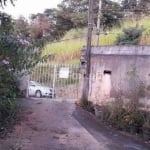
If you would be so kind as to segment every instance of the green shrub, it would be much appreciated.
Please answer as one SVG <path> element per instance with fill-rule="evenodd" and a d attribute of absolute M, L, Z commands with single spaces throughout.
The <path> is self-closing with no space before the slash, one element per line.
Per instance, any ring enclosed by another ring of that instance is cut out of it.
<path fill-rule="evenodd" d="M 24 75 L 24 74 L 29 72 L 31 68 L 35 66 L 35 65 L 40 59 L 40 53 L 39 49 L 34 47 L 30 42 L 24 39 L 21 39 L 19 36 L 17 37 L 13 35 L 0 35 L 0 129 L 4 129 L 8 127 L 13 122 L 16 117 L 17 111 L 17 103 L 16 98 L 19 96 L 20 92 L 18 88 L 19 83 L 17 82 L 18 80 L 17 79 L 19 75 Z"/>
<path fill-rule="evenodd" d="M 142 32 L 145 30 L 143 28 L 131 27 L 130 28 L 124 29 L 123 32 L 124 32 L 123 34 L 119 34 L 117 38 L 116 43 L 118 45 L 135 45 L 139 44 L 141 36 L 142 36 Z"/>
<path fill-rule="evenodd" d="M 3 131 L 7 131 L 8 128 L 13 125 L 15 121 L 17 119 L 18 107 L 19 109 L 17 101 L 14 99 L 8 98 L 2 99 L 1 97 L 0 102 L 0 132 Z"/>

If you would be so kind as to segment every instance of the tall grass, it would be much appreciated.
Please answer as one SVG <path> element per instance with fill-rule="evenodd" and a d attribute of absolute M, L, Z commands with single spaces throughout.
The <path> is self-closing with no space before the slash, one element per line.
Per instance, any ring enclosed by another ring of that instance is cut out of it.
<path fill-rule="evenodd" d="M 87 28 L 78 28 L 80 29 L 76 28 L 78 29 L 72 29 L 68 32 L 67 32 L 63 38 L 63 40 L 75 38 L 79 38 L 80 37 L 85 38 L 87 34 Z"/>
<path fill-rule="evenodd" d="M 55 58 L 54 61 L 60 63 L 70 63 L 72 64 L 77 63 L 79 62 L 79 58 L 80 52 L 82 49 L 85 44 L 86 46 L 86 39 L 87 29 L 85 28 L 81 29 L 73 29 L 66 33 L 67 34 L 63 37 L 61 42 L 56 42 L 47 44 L 43 50 L 42 56 L 49 55 L 54 55 Z M 99 40 L 100 45 L 104 46 L 105 45 L 115 45 L 116 39 L 118 35 L 118 34 L 122 34 L 123 29 L 131 27 L 135 27 L 135 26 L 144 28 L 144 31 L 142 36 L 141 39 L 140 45 L 150 45 L 150 24 L 149 17 L 145 17 L 141 19 L 136 21 L 137 20 L 128 20 L 124 21 L 121 25 L 121 27 L 115 27 L 104 34 L 101 34 L 100 37 L 100 42 Z M 94 45 L 96 44 L 96 40 L 95 35 L 93 35 L 92 44 Z"/>
<path fill-rule="evenodd" d="M 84 45 L 85 45 L 85 41 L 82 37 L 81 39 L 76 39 L 72 40 L 53 43 L 51 43 L 47 45 L 46 46 L 43 50 L 42 56 L 43 54 L 43 56 L 48 55 L 54 55 L 54 61 L 60 63 L 72 63 L 70 64 L 78 63 L 79 61 L 80 52 Z"/>
<path fill-rule="evenodd" d="M 77 40 L 73 40 L 58 42 L 46 45 L 46 46 L 43 50 L 42 56 L 43 54 L 43 56 L 49 54 L 54 54 L 58 56 L 61 56 L 65 54 L 65 55 L 75 52 L 79 52 L 80 49 L 81 51 L 82 46 L 86 44 L 85 43 L 84 39 L 79 39 Z"/>

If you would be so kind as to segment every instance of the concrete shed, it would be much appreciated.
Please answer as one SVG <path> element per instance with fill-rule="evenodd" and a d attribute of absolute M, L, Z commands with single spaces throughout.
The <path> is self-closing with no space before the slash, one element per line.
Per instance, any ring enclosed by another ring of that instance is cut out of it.
<path fill-rule="evenodd" d="M 127 99 L 130 99 L 133 95 L 133 94 L 137 96 L 141 99 L 150 99 L 150 46 L 102 46 L 100 47 L 92 47 L 91 54 L 90 82 L 89 99 L 91 101 L 95 104 L 100 104 L 104 102 L 112 101 L 120 95 Z M 85 56 L 83 52 L 83 57 Z"/>

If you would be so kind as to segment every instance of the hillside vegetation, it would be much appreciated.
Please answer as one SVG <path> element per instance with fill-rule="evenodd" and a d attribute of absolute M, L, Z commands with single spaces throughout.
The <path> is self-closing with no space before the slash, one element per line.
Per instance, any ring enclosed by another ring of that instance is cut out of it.
<path fill-rule="evenodd" d="M 83 28 L 84 29 L 73 29 L 66 33 L 66 34 L 60 41 L 47 44 L 43 50 L 42 56 L 50 56 L 49 58 L 50 61 L 54 61 L 58 63 L 65 63 L 74 64 L 79 63 L 80 53 L 83 48 L 86 44 L 86 39 L 87 29 Z M 116 38 L 118 35 L 124 33 L 122 32 L 124 28 L 135 27 L 135 26 L 144 28 L 144 32 L 143 33 L 139 44 L 142 45 L 149 45 L 150 43 L 150 25 L 149 18 L 147 17 L 137 21 L 133 20 L 129 20 L 122 23 L 120 28 L 115 28 L 115 27 L 111 30 L 110 31 L 106 31 L 105 33 L 100 35 L 100 45 L 115 45 L 116 39 Z M 94 32 L 93 31 L 93 35 L 92 44 L 95 45 L 96 43 Z"/>
<path fill-rule="evenodd" d="M 60 63 L 65 63 L 74 64 L 79 63 L 80 52 L 83 47 L 86 43 L 86 29 L 73 29 L 66 33 L 66 34 L 60 41 L 47 44 L 43 50 L 43 54 L 41 55 L 46 56 L 44 55 L 48 56 L 48 55 L 50 56 L 49 59 L 50 60 L 53 62 L 54 61 Z"/>

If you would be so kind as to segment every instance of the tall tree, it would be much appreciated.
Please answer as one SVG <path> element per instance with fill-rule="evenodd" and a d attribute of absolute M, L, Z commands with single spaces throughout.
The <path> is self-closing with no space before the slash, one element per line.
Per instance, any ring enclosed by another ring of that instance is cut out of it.
<path fill-rule="evenodd" d="M 0 12 L 0 32 L 2 35 L 6 35 L 12 33 L 14 29 L 13 26 L 12 20 L 11 16 L 5 13 Z"/>
<path fill-rule="evenodd" d="M 138 5 L 140 9 L 141 7 L 142 11 L 146 12 L 150 11 L 147 9 L 150 9 L 150 0 L 141 0 L 139 1 L 139 5 Z"/>
<path fill-rule="evenodd" d="M 32 20 L 30 26 L 30 31 L 31 37 L 37 42 L 35 43 L 44 44 L 44 42 L 48 39 L 50 35 L 51 23 L 48 17 L 47 15 L 46 17 L 46 15 L 42 13 L 37 13 L 39 14 L 32 14 L 31 19 Z"/>
<path fill-rule="evenodd" d="M 114 26 L 120 26 L 120 23 L 123 17 L 123 10 L 119 3 L 109 0 L 103 0 L 102 3 L 102 10 L 101 25 L 102 25 L 104 29 L 110 29 Z M 97 10 L 96 13 L 98 10 L 98 8 L 95 9 Z M 98 4 L 97 5 L 98 7 Z"/>
<path fill-rule="evenodd" d="M 59 15 L 66 20 L 70 20 L 70 26 L 75 27 L 82 27 L 86 25 L 87 24 L 87 20 L 88 4 L 88 0 L 63 0 L 61 4 L 59 6 L 58 4 L 59 11 Z"/>
<path fill-rule="evenodd" d="M 122 0 L 121 5 L 122 3 L 123 9 L 135 9 L 138 5 L 139 0 Z"/>
<path fill-rule="evenodd" d="M 122 0 L 122 3 L 121 4 L 124 10 L 127 10 L 132 12 L 138 16 L 135 16 L 139 18 L 142 13 L 146 14 L 150 14 L 149 12 L 150 4 L 150 0 Z"/>
<path fill-rule="evenodd" d="M 32 18 L 32 34 L 36 35 L 37 39 L 43 37 L 43 30 L 48 36 L 49 40 L 53 40 L 61 38 L 67 31 L 73 28 L 79 28 L 86 27 L 87 25 L 88 5 L 88 0 L 64 0 L 59 4 L 57 9 L 46 9 L 43 14 L 38 14 L 32 15 L 31 20 Z M 105 28 L 103 29 L 109 29 L 113 27 L 115 25 L 119 25 L 120 23 L 120 19 L 123 17 L 122 12 L 122 8 L 119 3 L 109 0 L 102 0 L 102 9 L 101 25 Z M 98 8 L 98 4 L 99 0 L 94 0 L 94 23 L 98 22 L 97 21 Z"/>
<path fill-rule="evenodd" d="M 0 0 L 0 3 L 1 7 L 7 6 L 5 5 L 9 2 L 8 1 L 13 5 L 14 5 L 14 0 Z"/>
<path fill-rule="evenodd" d="M 150 0 L 122 0 L 121 4 L 122 4 L 123 9 L 149 9 L 150 7 Z"/>
<path fill-rule="evenodd" d="M 29 23 L 28 22 L 24 17 L 20 16 L 18 19 L 14 20 L 14 27 L 15 33 L 23 38 L 28 38 L 30 36 Z"/>
<path fill-rule="evenodd" d="M 49 40 L 55 40 L 62 36 L 64 31 L 64 26 L 61 22 L 60 24 L 61 21 L 61 18 L 58 17 L 58 10 L 56 9 L 47 9 L 44 11 L 44 15 L 47 16 L 48 20 L 49 18 L 49 22 L 51 26 L 51 28 L 49 30 Z"/>
<path fill-rule="evenodd" d="M 58 6 L 59 8 L 58 12 L 59 11 L 62 18 L 69 20 L 72 22 L 72 26 L 75 27 L 82 27 L 87 25 L 87 20 L 88 4 L 88 0 L 63 0 L 61 4 Z M 105 29 L 106 28 L 110 28 L 114 25 L 115 25 L 119 24 L 120 20 L 122 17 L 122 9 L 119 3 L 109 0 L 102 0 L 102 18 L 101 16 L 102 21 L 101 22 Z M 99 0 L 95 0 L 95 6 L 94 10 L 95 14 L 94 13 L 95 19 L 95 23 L 97 19 L 98 7 Z"/>

